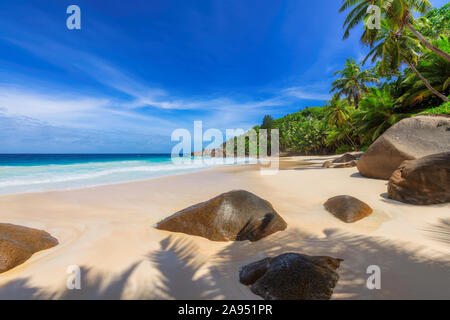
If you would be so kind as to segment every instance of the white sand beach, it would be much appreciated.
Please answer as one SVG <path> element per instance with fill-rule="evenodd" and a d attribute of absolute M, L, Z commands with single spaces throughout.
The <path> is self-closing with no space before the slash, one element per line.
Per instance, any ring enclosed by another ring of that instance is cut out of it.
<path fill-rule="evenodd" d="M 333 299 L 448 299 L 450 295 L 450 239 L 448 234 L 438 232 L 440 227 L 445 227 L 441 219 L 450 219 L 450 205 L 413 206 L 390 200 L 386 196 L 386 181 L 362 178 L 356 168 L 338 169 L 324 169 L 319 166 L 327 157 L 289 157 L 282 161 L 282 169 L 274 176 L 265 176 L 253 165 L 227 167 L 144 181 L 73 190 L 0 196 L 0 221 L 45 230 L 60 241 L 58 246 L 35 254 L 26 262 L 0 275 L 0 299 L 261 299 L 238 281 L 238 271 L 241 266 L 266 257 L 288 252 L 297 252 L 312 255 L 326 255 L 344 259 L 338 271 L 340 279 L 334 290 Z M 288 228 L 256 242 L 215 242 L 199 237 L 154 229 L 155 223 L 179 210 L 233 189 L 245 189 L 269 201 L 288 224 Z M 352 224 L 343 223 L 325 210 L 322 204 L 331 196 L 349 194 L 369 204 L 375 210 L 371 216 Z M 65 285 L 69 275 L 65 272 L 70 265 L 81 266 L 82 286 L 81 290 L 68 290 Z M 369 290 L 366 285 L 367 269 L 371 264 L 381 267 L 381 290 Z M 316 164 L 305 166 L 299 161 L 311 161 Z"/>

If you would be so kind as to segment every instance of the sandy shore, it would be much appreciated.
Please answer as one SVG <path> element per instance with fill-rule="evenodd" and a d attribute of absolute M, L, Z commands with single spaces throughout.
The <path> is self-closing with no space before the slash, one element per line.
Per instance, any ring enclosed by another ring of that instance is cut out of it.
<path fill-rule="evenodd" d="M 297 252 L 315 255 L 327 255 L 344 259 L 339 271 L 340 279 L 333 295 L 333 299 L 450 299 L 450 239 L 438 231 L 444 225 L 441 219 L 450 219 L 450 205 L 420 206 L 407 205 L 386 199 L 386 181 L 367 179 L 360 176 L 355 168 L 345 169 L 323 169 L 318 165 L 301 165 L 300 160 L 320 163 L 327 157 L 297 157 L 284 160 L 283 169 L 273 176 L 263 176 L 255 166 L 223 167 L 211 170 L 152 180 L 67 191 L 0 196 L 0 221 L 47 230 L 60 241 L 58 246 L 38 253 L 22 265 L 0 275 L 0 299 L 44 299 L 49 298 L 82 299 L 260 299 L 238 281 L 238 267 L 262 258 L 286 252 Z M 245 242 L 228 243 L 214 242 L 198 237 L 176 234 L 158 230 L 153 227 L 155 223 L 179 210 L 232 189 L 246 189 L 271 202 L 288 224 L 287 230 L 270 236 L 255 243 Z M 342 194 L 352 195 L 369 204 L 375 210 L 371 216 L 355 224 L 345 224 L 328 213 L 322 205 L 328 198 Z M 82 268 L 82 290 L 66 290 L 67 269 L 72 264 Z M 370 264 L 381 267 L 381 290 L 370 290 L 366 288 L 367 268 Z"/>

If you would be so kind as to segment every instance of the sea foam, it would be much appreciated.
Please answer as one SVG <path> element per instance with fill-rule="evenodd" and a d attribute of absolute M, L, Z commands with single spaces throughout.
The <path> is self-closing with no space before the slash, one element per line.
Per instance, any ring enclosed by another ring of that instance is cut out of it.
<path fill-rule="evenodd" d="M 214 167 L 221 165 L 231 165 L 249 163 L 255 163 L 253 159 L 238 158 L 225 161 L 218 158 L 177 158 L 173 160 L 169 157 L 163 158 L 139 160 L 105 161 L 106 162 L 97 161 L 80 163 L 37 165 L 16 165 L 12 166 L 4 165 L 0 166 L 0 194 L 20 193 L 53 190 L 63 190 L 142 180 L 191 172 Z"/>

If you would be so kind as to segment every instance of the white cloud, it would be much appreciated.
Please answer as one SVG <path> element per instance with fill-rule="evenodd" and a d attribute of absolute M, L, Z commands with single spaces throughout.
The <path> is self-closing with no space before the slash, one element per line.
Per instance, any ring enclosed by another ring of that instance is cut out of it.
<path fill-rule="evenodd" d="M 88 114 L 99 110 L 108 105 L 109 101 L 106 99 L 102 99 L 90 97 L 70 96 L 60 96 L 53 94 L 44 94 L 22 89 L 18 87 L 9 86 L 0 88 L 0 107 L 7 113 L 13 115 L 19 115 L 32 117 L 48 121 L 53 121 L 58 122 L 69 117 L 72 121 L 76 121 Z"/>
<path fill-rule="evenodd" d="M 290 96 L 294 97 L 298 99 L 311 100 L 323 101 L 331 99 L 330 98 L 330 94 L 319 91 L 315 91 L 313 88 L 307 86 L 305 87 L 293 87 L 283 90 L 283 92 L 286 96 Z"/>
<path fill-rule="evenodd" d="M 83 73 L 103 85 L 117 90 L 119 94 L 108 95 L 91 93 L 73 93 L 72 88 L 22 77 L 14 74 L 0 73 L 0 77 L 3 81 L 0 91 L 0 108 L 7 117 L 28 123 L 25 118 L 44 123 L 46 125 L 39 125 L 39 137 L 44 137 L 43 131 L 54 134 L 54 139 L 72 139 L 68 136 L 73 133 L 74 141 L 86 141 L 97 136 L 110 143 L 114 137 L 119 145 L 123 141 L 142 141 L 136 137 L 129 140 L 121 139 L 122 136 L 133 135 L 168 137 L 175 128 L 185 128 L 192 130 L 193 120 L 203 120 L 204 128 L 240 128 L 247 129 L 258 123 L 265 114 L 280 113 L 280 108 L 292 105 L 303 99 L 322 101 L 329 99 L 328 93 L 319 85 L 298 86 L 285 89 L 277 89 L 265 94 L 266 98 L 256 99 L 241 95 L 239 98 L 222 94 L 212 94 L 208 96 L 187 98 L 176 96 L 165 90 L 151 86 L 147 82 L 92 54 L 59 44 L 51 40 L 36 36 L 25 41 L 7 39 L 12 43 L 25 49 L 38 57 L 63 69 L 69 74 L 74 71 Z M 22 133 L 29 140 L 30 136 L 17 129 L 18 134 Z M 86 130 L 87 135 L 81 134 L 80 129 Z M 185 114 L 186 109 L 194 112 Z M 14 130 L 8 130 L 9 134 L 13 134 Z"/>
<path fill-rule="evenodd" d="M 88 75 L 100 83 L 115 89 L 130 96 L 130 100 L 120 102 L 121 107 L 133 109 L 138 107 L 149 106 L 156 108 L 170 110 L 223 110 L 228 109 L 243 110 L 281 106 L 292 103 L 295 99 L 320 100 L 327 100 L 329 95 L 310 91 L 310 87 L 295 87 L 273 92 L 272 97 L 261 100 L 248 99 L 247 101 L 237 101 L 229 97 L 220 96 L 205 98 L 192 98 L 186 99 L 174 96 L 165 90 L 149 86 L 143 81 L 98 57 L 91 54 L 56 43 L 50 40 L 37 38 L 32 41 L 25 42 L 12 39 L 7 40 L 31 52 L 37 56 L 45 60 L 69 71 L 76 70 Z"/>

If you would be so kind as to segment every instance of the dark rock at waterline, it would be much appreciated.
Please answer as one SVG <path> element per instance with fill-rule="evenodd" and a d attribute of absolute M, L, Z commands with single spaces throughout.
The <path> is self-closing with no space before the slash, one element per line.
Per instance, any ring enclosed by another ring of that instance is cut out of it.
<path fill-rule="evenodd" d="M 322 165 L 323 168 L 349 168 L 356 167 L 357 165 L 357 160 L 352 160 L 348 162 L 336 163 L 334 163 L 330 161 L 325 161 Z"/>
<path fill-rule="evenodd" d="M 388 198 L 410 204 L 423 205 L 437 204 L 450 202 L 450 152 L 446 152 L 428 156 L 415 160 L 404 161 L 392 175 L 388 184 Z"/>
<path fill-rule="evenodd" d="M 422 115 L 415 117 L 404 119 L 394 125 L 378 138 L 361 157 L 358 162 L 358 169 L 361 175 L 372 178 L 388 180 L 401 163 L 406 160 L 412 160 L 433 154 L 450 151 L 450 117 L 438 116 L 428 116 Z"/>
<path fill-rule="evenodd" d="M 333 166 L 333 163 L 330 161 L 325 161 L 322 165 L 323 168 L 328 168 Z"/>
<path fill-rule="evenodd" d="M 251 291 L 267 300 L 326 300 L 331 298 L 335 286 L 339 278 L 336 271 L 340 264 L 344 260 L 325 256 L 311 256 L 295 253 L 286 253 L 273 258 L 267 258 L 250 264 L 241 268 L 239 272 L 239 278 L 240 282 L 246 285 L 251 285 Z"/>
<path fill-rule="evenodd" d="M 194 205 L 176 213 L 157 224 L 158 229 L 204 237 L 214 241 L 241 241 L 245 240 L 256 241 L 278 231 L 286 230 L 287 224 L 275 210 L 269 202 L 249 192 L 242 190 L 238 190 L 225 193 L 205 202 Z"/>
<path fill-rule="evenodd" d="M 347 223 L 352 223 L 362 219 L 368 216 L 373 212 L 372 208 L 363 202 L 356 198 L 351 196 L 345 195 L 341 195 L 328 199 L 324 204 L 325 209 L 341 220 Z"/>
<path fill-rule="evenodd" d="M 337 158 L 332 161 L 334 163 L 347 163 L 357 159 L 355 156 L 349 153 L 347 153 Z"/>
<path fill-rule="evenodd" d="M 357 166 L 357 162 L 356 160 L 352 160 L 352 161 L 342 163 L 338 163 L 334 164 L 333 168 L 350 168 L 355 167 Z"/>
<path fill-rule="evenodd" d="M 44 231 L 20 226 L 11 224 L 6 224 L 0 223 L 0 273 L 7 271 L 23 263 L 31 257 L 35 252 L 47 249 L 57 245 L 58 243 L 57 239 L 53 238 L 50 234 Z"/>

